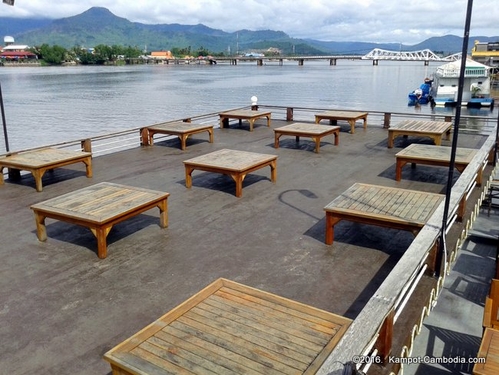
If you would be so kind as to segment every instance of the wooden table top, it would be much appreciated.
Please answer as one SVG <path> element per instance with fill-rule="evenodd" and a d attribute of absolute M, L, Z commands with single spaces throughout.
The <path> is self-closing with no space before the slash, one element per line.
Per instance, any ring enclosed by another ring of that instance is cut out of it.
<path fill-rule="evenodd" d="M 335 110 L 330 110 L 328 111 L 327 111 L 316 114 L 316 116 L 325 117 L 333 117 L 337 119 L 353 119 L 366 116 L 368 115 L 368 112 L 347 111 Z"/>
<path fill-rule="evenodd" d="M 148 130 L 163 131 L 168 132 L 172 134 L 183 134 L 198 130 L 208 129 L 213 128 L 213 125 L 208 124 L 204 124 L 185 122 L 180 121 L 176 122 L 162 123 L 152 125 L 147 127 Z"/>
<path fill-rule="evenodd" d="M 333 132 L 341 127 L 337 126 L 328 126 L 316 124 L 308 123 L 295 123 L 287 125 L 274 129 L 275 132 L 284 133 L 289 133 L 295 135 L 295 134 L 312 135 L 320 135 Z"/>
<path fill-rule="evenodd" d="M 104 355 L 105 360 L 123 369 L 138 369 L 152 374 L 181 373 L 208 374 L 250 373 L 271 374 L 314 374 L 336 345 L 351 323 L 349 319 L 225 279 L 219 279 Z"/>
<path fill-rule="evenodd" d="M 495 375 L 499 374 L 499 330 L 491 328 L 486 328 L 484 333 L 482 339 L 479 351 L 477 357 L 480 358 L 485 358 L 485 363 L 478 363 L 474 365 L 473 372 L 474 375 Z"/>
<path fill-rule="evenodd" d="M 93 156 L 90 152 L 85 152 L 51 148 L 43 149 L 25 152 L 17 153 L 4 157 L 0 158 L 0 165 L 23 168 L 39 168 L 59 163 L 65 161 Z"/>
<path fill-rule="evenodd" d="M 160 201 L 167 198 L 170 194 L 163 192 L 106 182 L 104 182 L 81 189 L 35 204 L 31 206 L 33 210 L 55 214 L 65 217 L 83 220 L 89 223 L 103 224 L 123 215 L 129 212 L 133 212 L 143 206 L 146 206 L 155 201 Z"/>
<path fill-rule="evenodd" d="M 396 158 L 407 158 L 413 160 L 426 160 L 430 161 L 434 160 L 439 161 L 450 161 L 452 147 L 432 145 L 416 144 L 412 144 L 396 154 Z M 456 163 L 464 164 L 468 164 L 472 161 L 478 150 L 469 148 L 457 148 L 455 158 Z"/>
<path fill-rule="evenodd" d="M 219 113 L 219 115 L 224 117 L 239 118 L 243 119 L 256 118 L 270 115 L 272 113 L 269 111 L 264 111 L 246 110 L 242 109 L 244 110 L 236 110 L 223 112 Z"/>
<path fill-rule="evenodd" d="M 452 122 L 437 121 L 419 120 L 404 120 L 400 122 L 395 124 L 388 129 L 390 131 L 402 131 L 405 133 L 414 133 L 437 134 L 442 134 L 450 130 L 452 126 Z"/>
<path fill-rule="evenodd" d="M 264 163 L 277 159 L 277 155 L 265 154 L 243 151 L 227 149 L 222 149 L 217 151 L 186 160 L 184 163 L 193 166 L 213 167 L 230 171 L 243 171 Z"/>
<path fill-rule="evenodd" d="M 356 183 L 326 206 L 325 211 L 373 219 L 378 219 L 382 221 L 421 226 L 424 226 L 429 218 L 438 206 L 444 200 L 444 195 L 413 190 L 397 188 L 366 184 Z"/>

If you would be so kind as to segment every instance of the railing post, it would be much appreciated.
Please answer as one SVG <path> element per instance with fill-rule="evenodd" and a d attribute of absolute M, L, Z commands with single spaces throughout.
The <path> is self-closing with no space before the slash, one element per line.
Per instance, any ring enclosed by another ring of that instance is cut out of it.
<path fill-rule="evenodd" d="M 384 113 L 384 120 L 383 127 L 384 129 L 388 129 L 390 126 L 391 117 L 391 113 Z"/>
<path fill-rule="evenodd" d="M 382 359 L 384 364 L 386 363 L 391 352 L 392 348 L 393 334 L 394 320 L 395 312 L 392 308 L 385 318 L 380 329 L 378 338 L 375 344 L 375 347 L 378 351 L 379 355 Z"/>
<path fill-rule="evenodd" d="M 286 121 L 293 121 L 293 110 L 295 110 L 291 107 L 288 107 L 286 113 Z"/>
<path fill-rule="evenodd" d="M 149 136 L 147 128 L 141 128 L 140 130 L 141 146 L 149 146 Z"/>
<path fill-rule="evenodd" d="M 81 149 L 85 152 L 92 152 L 92 148 L 91 139 L 85 139 L 81 141 Z"/>

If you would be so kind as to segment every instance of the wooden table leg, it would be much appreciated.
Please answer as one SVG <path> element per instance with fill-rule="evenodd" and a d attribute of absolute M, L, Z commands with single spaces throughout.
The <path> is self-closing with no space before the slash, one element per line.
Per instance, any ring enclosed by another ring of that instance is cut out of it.
<path fill-rule="evenodd" d="M 0 166 L 0 185 L 3 185 L 4 183 L 4 178 L 3 171 L 4 167 L 2 166 Z"/>
<path fill-rule="evenodd" d="M 339 145 L 339 128 L 337 131 L 333 133 L 334 135 L 334 143 L 335 145 Z"/>
<path fill-rule="evenodd" d="M 393 132 L 389 131 L 388 134 L 388 146 L 386 147 L 390 148 L 393 148 L 394 142 L 394 136 Z"/>
<path fill-rule="evenodd" d="M 334 214 L 330 212 L 326 212 L 326 228 L 325 243 L 328 245 L 332 245 L 332 244 L 334 240 L 334 225 L 338 223 L 341 219 L 334 217 Z"/>
<path fill-rule="evenodd" d="M 194 169 L 193 167 L 186 165 L 185 166 L 185 172 L 186 188 L 191 188 L 192 184 L 192 177 L 191 175 Z"/>
<path fill-rule="evenodd" d="M 250 128 L 250 132 L 254 131 L 253 130 L 255 119 L 249 119 L 248 122 L 249 120 Z"/>
<path fill-rule="evenodd" d="M 367 128 L 367 116 L 366 116 L 364 117 L 363 118 L 363 125 L 365 131 Z"/>
<path fill-rule="evenodd" d="M 276 160 L 272 160 L 270 164 L 271 172 L 271 180 L 274 184 L 276 182 L 277 178 L 277 164 Z"/>
<path fill-rule="evenodd" d="M 87 178 L 91 178 L 93 175 L 92 165 L 92 161 L 91 156 L 82 161 L 85 165 L 86 169 L 86 176 Z"/>
<path fill-rule="evenodd" d="M 271 123 L 271 115 L 267 115 L 269 116 L 266 116 L 267 120 L 267 126 L 270 127 Z"/>
<path fill-rule="evenodd" d="M 407 163 L 407 161 L 405 161 L 397 159 L 396 162 L 396 181 L 400 181 L 401 179 L 402 169 Z"/>
<path fill-rule="evenodd" d="M 181 150 L 185 150 L 186 146 L 186 141 L 189 135 L 187 134 L 183 134 L 179 135 L 179 138 L 181 142 Z"/>
<path fill-rule="evenodd" d="M 312 139 L 315 143 L 315 153 L 319 153 L 321 138 L 319 137 L 312 137 Z"/>
<path fill-rule="evenodd" d="M 101 226 L 94 229 L 94 228 L 90 229 L 97 239 L 98 255 L 99 259 L 105 259 L 107 256 L 107 236 L 110 231 L 112 228 L 112 226 L 109 227 Z"/>
<path fill-rule="evenodd" d="M 168 209 L 167 203 L 167 199 L 162 200 L 164 201 L 159 202 L 158 206 L 160 213 L 160 226 L 161 228 L 165 228 L 168 227 L 168 216 L 167 207 Z"/>
<path fill-rule="evenodd" d="M 279 140 L 282 134 L 281 134 L 277 132 L 275 132 L 274 137 L 274 148 L 279 148 Z"/>
<path fill-rule="evenodd" d="M 434 139 L 435 146 L 436 145 L 440 146 L 441 144 L 441 140 L 442 140 L 441 136 L 436 136 L 432 139 Z"/>
<path fill-rule="evenodd" d="M 349 123 L 351 127 L 351 134 L 354 134 L 355 132 L 355 120 L 348 120 Z"/>
<path fill-rule="evenodd" d="M 212 143 L 214 142 L 214 133 L 213 128 L 211 128 L 207 130 L 209 134 L 209 142 Z"/>
<path fill-rule="evenodd" d="M 37 233 L 37 237 L 39 241 L 43 242 L 47 240 L 47 236 L 45 222 L 45 216 L 44 216 L 40 213 L 38 211 L 34 211 L 36 225 Z"/>
<path fill-rule="evenodd" d="M 33 169 L 32 174 L 35 180 L 36 190 L 37 192 L 41 192 L 43 188 L 42 187 L 42 178 L 45 172 L 45 170 L 34 170 Z"/>
<path fill-rule="evenodd" d="M 238 173 L 234 173 L 236 174 L 231 174 L 231 176 L 235 182 L 236 186 L 236 191 L 235 196 L 239 198 L 240 197 L 242 196 L 243 181 L 246 175 L 247 174 Z"/>

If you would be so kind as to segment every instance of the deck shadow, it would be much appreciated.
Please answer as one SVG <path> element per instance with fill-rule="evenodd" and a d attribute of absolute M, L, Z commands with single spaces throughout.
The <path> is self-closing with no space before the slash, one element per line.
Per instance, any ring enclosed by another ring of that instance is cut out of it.
<path fill-rule="evenodd" d="M 221 191 L 235 196 L 236 188 L 235 181 L 230 176 L 217 173 L 199 171 L 195 171 L 200 173 L 192 176 L 192 187 L 200 187 L 216 191 Z M 244 188 L 263 180 L 271 181 L 270 177 L 263 176 L 252 174 L 248 174 L 244 179 L 242 187 L 243 187 L 243 197 L 244 195 Z M 185 179 L 177 182 L 185 187 Z"/>
<path fill-rule="evenodd" d="M 86 177 L 86 172 L 84 166 L 82 171 L 78 170 L 63 168 L 57 168 L 53 170 L 50 170 L 45 173 L 42 178 L 42 189 L 53 184 L 64 181 L 72 179 L 79 177 Z M 31 173 L 23 173 L 20 178 L 6 178 L 4 182 L 9 183 L 16 185 L 32 187 L 34 189 L 36 189 L 36 185 L 34 177 Z"/>
<path fill-rule="evenodd" d="M 410 232 L 401 230 L 347 221 L 345 220 L 335 225 L 334 231 L 335 233 L 333 245 L 337 242 L 344 244 L 368 248 L 385 252 L 389 254 L 396 253 L 400 253 L 406 250 L 415 238 Z M 304 234 L 322 242 L 325 240 L 326 219 L 324 217 L 307 230 Z"/>
<path fill-rule="evenodd" d="M 429 166 L 418 164 L 413 168 L 409 163 L 402 168 L 402 180 L 407 180 L 415 182 L 420 182 L 436 184 L 446 186 L 448 175 L 448 167 Z M 394 163 L 393 165 L 381 172 L 378 176 L 394 180 L 396 179 L 396 164 Z M 453 182 L 455 183 L 459 177 L 460 173 L 455 169 L 453 176 Z"/>
<path fill-rule="evenodd" d="M 298 150 L 302 150 L 316 153 L 315 152 L 315 142 L 309 138 L 305 137 L 300 137 L 300 141 L 296 142 L 292 137 L 289 137 L 282 139 L 282 136 L 279 142 L 279 148 L 293 149 Z M 334 142 L 320 141 L 320 150 L 322 150 L 323 146 L 335 146 Z M 268 145 L 274 149 L 274 143 Z"/>
<path fill-rule="evenodd" d="M 463 358 L 476 358 L 480 346 L 481 338 L 475 336 L 430 325 L 423 325 L 429 330 L 427 343 L 426 354 L 431 357 L 440 357 L 448 359 Z M 467 363 L 453 363 L 458 361 L 449 361 L 450 363 L 443 363 L 437 366 L 442 367 L 453 374 L 462 374 L 464 373 L 471 374 L 473 369 L 473 364 Z M 430 371 L 420 371 L 421 365 L 418 369 L 417 374 L 434 374 L 435 366 L 426 365 L 426 370 L 431 369 Z"/>
<path fill-rule="evenodd" d="M 47 218 L 48 222 L 46 225 L 47 237 L 46 244 L 53 240 L 57 240 L 66 243 L 70 243 L 79 247 L 83 247 L 94 252 L 97 256 L 97 240 L 89 228 L 61 221 L 53 221 L 53 219 Z M 117 224 L 112 228 L 107 237 L 106 241 L 108 246 L 133 234 L 150 226 L 155 226 L 159 229 L 163 229 L 159 225 L 159 217 L 150 215 L 145 213 L 142 213 Z M 36 230 L 32 230 L 33 235 L 36 237 Z"/>

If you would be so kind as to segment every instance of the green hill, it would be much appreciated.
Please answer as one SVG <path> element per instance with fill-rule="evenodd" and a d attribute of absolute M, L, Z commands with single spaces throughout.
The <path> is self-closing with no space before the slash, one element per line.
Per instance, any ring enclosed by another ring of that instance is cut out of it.
<path fill-rule="evenodd" d="M 136 47 L 142 50 L 152 51 L 190 48 L 195 51 L 201 48 L 216 53 L 234 54 L 255 50 L 263 50 L 273 47 L 281 50 L 283 54 L 290 55 L 365 54 L 375 48 L 410 51 L 428 48 L 436 52 L 453 53 L 461 51 L 462 38 L 450 35 L 437 38 L 432 38 L 413 46 L 401 45 L 397 43 L 334 42 L 292 38 L 282 31 L 264 30 L 257 31 L 245 30 L 230 33 L 217 29 L 213 29 L 201 24 L 195 25 L 167 24 L 149 25 L 133 22 L 115 15 L 105 8 L 94 7 L 78 15 L 56 20 L 37 20 L 5 18 L 0 17 L 0 35 L 15 37 L 16 43 L 37 46 L 44 44 L 55 45 L 70 48 L 75 46 L 92 47 L 101 44 L 112 46 L 116 45 Z M 470 37 L 470 50 L 475 39 L 486 42 L 499 40 L 499 37 Z"/>

